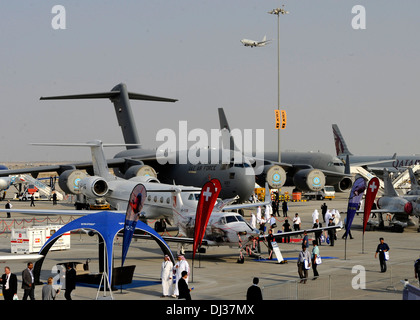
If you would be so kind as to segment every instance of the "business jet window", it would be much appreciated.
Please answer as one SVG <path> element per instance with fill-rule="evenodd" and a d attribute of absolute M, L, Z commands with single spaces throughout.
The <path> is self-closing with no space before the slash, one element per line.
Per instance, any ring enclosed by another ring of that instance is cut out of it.
<path fill-rule="evenodd" d="M 242 216 L 236 216 L 236 219 L 240 222 L 245 222 L 245 221 Z"/>
<path fill-rule="evenodd" d="M 200 196 L 200 194 L 190 194 L 188 198 L 188 200 L 194 200 L 198 201 Z"/>
<path fill-rule="evenodd" d="M 227 216 L 225 217 L 226 219 L 226 223 L 238 222 L 237 221 L 237 220 L 235 216 Z"/>

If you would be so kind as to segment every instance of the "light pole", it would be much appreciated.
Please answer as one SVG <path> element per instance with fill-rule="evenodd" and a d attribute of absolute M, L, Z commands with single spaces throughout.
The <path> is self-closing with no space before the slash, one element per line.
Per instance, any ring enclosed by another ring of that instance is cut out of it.
<path fill-rule="evenodd" d="M 273 9 L 267 13 L 277 15 L 278 19 L 278 29 L 277 27 L 278 35 L 277 47 L 278 53 L 278 106 L 279 114 L 281 114 L 280 109 L 280 43 L 280 18 L 279 20 L 280 14 L 288 14 L 289 12 L 284 9 L 284 4 L 281 9 L 279 8 Z M 280 134 L 281 128 L 278 128 L 278 162 L 281 162 L 280 139 Z"/>

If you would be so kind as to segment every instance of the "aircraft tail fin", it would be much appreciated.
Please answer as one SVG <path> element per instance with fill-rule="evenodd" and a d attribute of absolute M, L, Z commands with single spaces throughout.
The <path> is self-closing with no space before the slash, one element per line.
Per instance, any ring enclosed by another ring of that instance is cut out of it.
<path fill-rule="evenodd" d="M 91 147 L 92 160 L 94 175 L 100 176 L 105 178 L 113 176 L 110 174 L 106 158 L 102 147 L 106 147 L 113 146 L 113 147 L 128 146 L 125 144 L 104 144 L 99 140 L 94 140 L 86 143 L 31 143 L 31 145 L 50 146 L 54 146 L 77 147 Z M 134 146 L 133 144 L 129 146 Z"/>
<path fill-rule="evenodd" d="M 265 35 L 262 40 L 262 42 L 265 42 L 267 38 L 266 35 Z"/>
<path fill-rule="evenodd" d="M 233 136 L 231 135 L 231 131 L 226 117 L 223 108 L 218 108 L 219 117 L 220 129 L 222 132 L 222 136 L 224 132 L 223 131 L 229 135 L 229 150 L 240 151 L 240 150 L 235 144 Z"/>
<path fill-rule="evenodd" d="M 343 137 L 339 129 L 337 124 L 333 124 L 332 127 L 335 145 L 336 151 L 337 156 L 346 155 L 353 155 L 349 150 Z"/>
<path fill-rule="evenodd" d="M 168 102 L 176 102 L 176 99 L 172 99 L 135 93 L 128 92 L 125 83 L 120 83 L 114 87 L 111 91 L 107 92 L 94 93 L 58 96 L 42 97 L 39 100 L 56 100 L 79 99 L 110 99 L 114 106 L 119 126 L 121 127 L 125 143 L 127 144 L 138 145 L 136 146 L 127 146 L 127 149 L 139 148 L 140 142 L 129 99 L 138 100 Z"/>
<path fill-rule="evenodd" d="M 399 196 L 394 187 L 392 183 L 389 171 L 385 169 L 384 172 L 383 178 L 384 186 L 384 196 L 394 197 L 398 197 Z"/>
<path fill-rule="evenodd" d="M 409 175 L 411 183 L 411 190 L 419 190 L 420 188 L 420 187 L 417 180 L 416 176 L 415 176 L 413 171 L 411 167 L 408 168 L 409 172 Z"/>

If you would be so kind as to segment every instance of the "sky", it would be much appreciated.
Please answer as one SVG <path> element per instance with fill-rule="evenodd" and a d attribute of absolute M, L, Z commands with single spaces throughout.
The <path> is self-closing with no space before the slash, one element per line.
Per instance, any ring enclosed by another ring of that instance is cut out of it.
<path fill-rule="evenodd" d="M 287 126 L 281 133 L 281 150 L 316 151 L 335 154 L 331 125 L 337 123 L 351 152 L 357 155 L 403 155 L 420 153 L 418 141 L 420 46 L 417 36 L 420 26 L 418 1 L 360 0 L 286 0 L 282 2 L 271 0 L 215 0 L 91 1 L 68 0 L 57 1 L 2 0 L 0 14 L 0 89 L 1 101 L 0 162 L 23 161 L 67 161 L 90 160 L 90 151 L 83 148 L 43 147 L 28 145 L 41 142 L 84 142 L 95 139 L 108 143 L 123 143 L 112 103 L 106 100 L 40 101 L 41 96 L 109 91 L 118 83 L 125 83 L 129 91 L 178 99 L 176 103 L 131 101 L 141 142 L 145 148 L 156 148 L 162 143 L 156 141 L 157 131 L 166 128 L 178 132 L 179 121 L 187 121 L 189 130 L 200 127 L 208 132 L 219 127 L 217 108 L 223 107 L 232 129 L 264 129 L 264 149 L 277 151 L 274 111 L 277 107 L 277 16 L 267 14 L 270 10 L 284 5 L 289 14 L 280 17 L 280 107 L 287 112 Z M 352 7 L 362 5 L 366 12 L 366 29 L 354 29 Z M 51 11 L 56 4 L 65 7 L 65 29 L 53 29 L 52 22 L 57 15 Z M 244 38 L 259 40 L 265 36 L 272 41 L 268 46 L 257 48 L 244 47 L 239 41 Z M 123 148 L 106 149 L 107 156 L 111 157 Z"/>

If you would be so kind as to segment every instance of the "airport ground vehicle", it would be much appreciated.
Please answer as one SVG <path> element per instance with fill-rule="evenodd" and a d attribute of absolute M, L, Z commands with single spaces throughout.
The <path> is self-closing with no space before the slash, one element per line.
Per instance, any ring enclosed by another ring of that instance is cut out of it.
<path fill-rule="evenodd" d="M 322 200 L 327 199 L 331 200 L 335 198 L 335 190 L 333 186 L 324 186 L 320 191 L 314 192 L 310 192 L 304 193 L 302 194 L 302 198 L 304 198 L 308 200 L 314 199 L 318 200 Z"/>

